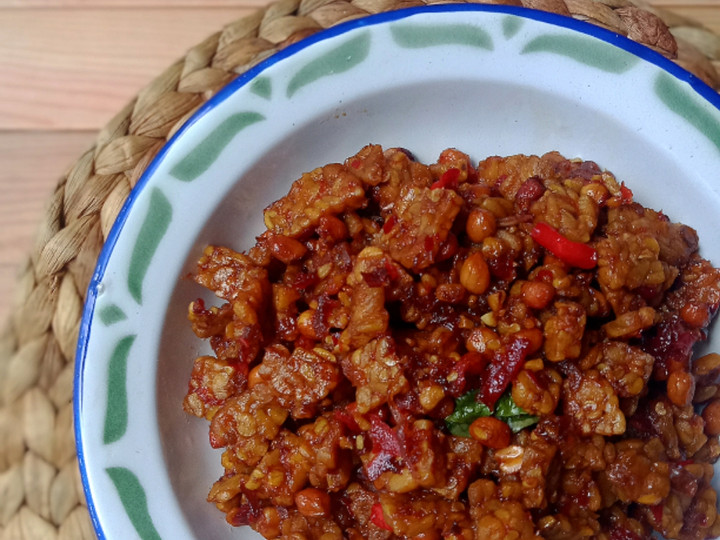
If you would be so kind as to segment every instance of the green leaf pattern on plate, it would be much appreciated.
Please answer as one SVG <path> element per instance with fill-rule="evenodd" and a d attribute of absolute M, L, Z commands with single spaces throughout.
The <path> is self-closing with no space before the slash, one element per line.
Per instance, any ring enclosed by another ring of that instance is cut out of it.
<path fill-rule="evenodd" d="M 139 232 L 138 237 L 131 254 L 127 280 L 128 288 L 132 296 L 138 304 L 142 304 L 142 291 L 144 278 L 157 248 L 169 225 L 172 218 L 172 207 L 167 198 L 158 187 L 152 189 L 148 210 Z"/>
<path fill-rule="evenodd" d="M 272 82 L 270 78 L 265 76 L 257 76 L 251 84 L 249 88 L 251 92 L 267 100 L 271 99 L 272 95 Z"/>
<path fill-rule="evenodd" d="M 224 149 L 237 134 L 249 126 L 265 119 L 262 114 L 255 112 L 239 112 L 228 117 L 169 171 L 172 176 L 183 182 L 191 182 L 205 172 L 216 160 Z"/>
<path fill-rule="evenodd" d="M 111 304 L 100 309 L 98 315 L 100 320 L 102 324 L 106 326 L 110 326 L 116 323 L 127 319 L 127 316 L 121 308 L 115 304 Z"/>
<path fill-rule="evenodd" d="M 488 50 L 493 50 L 493 42 L 491 36 L 483 29 L 475 25 L 462 24 L 438 25 L 403 24 L 391 26 L 391 31 L 393 39 L 398 46 L 405 48 L 421 48 L 445 45 L 463 45 Z"/>
<path fill-rule="evenodd" d="M 127 429 L 128 422 L 127 379 L 127 360 L 136 336 L 132 335 L 123 338 L 116 344 L 108 364 L 106 413 L 104 426 L 103 443 L 109 444 L 121 439 Z"/>
<path fill-rule="evenodd" d="M 611 47 L 606 43 L 589 37 L 570 35 L 545 34 L 537 37 L 528 42 L 522 49 L 521 54 L 536 53 L 552 53 L 564 56 L 584 64 L 610 73 L 621 74 L 635 66 L 641 59 L 621 49 Z"/>
<path fill-rule="evenodd" d="M 370 50 L 370 34 L 367 32 L 347 41 L 331 51 L 320 56 L 309 62 L 297 71 L 288 84 L 286 97 L 290 98 L 302 88 L 324 77 L 345 72 L 356 66 L 366 59 Z"/>
<path fill-rule="evenodd" d="M 720 121 L 700 104 L 699 100 L 691 93 L 687 87 L 665 73 L 659 73 L 654 85 L 655 92 L 668 108 L 689 122 L 720 150 Z"/>
<path fill-rule="evenodd" d="M 525 20 L 518 17 L 512 16 L 508 16 L 502 19 L 502 29 L 503 35 L 506 39 L 510 39 L 516 35 L 522 27 L 525 21 Z"/>
<path fill-rule="evenodd" d="M 113 467 L 105 469 L 116 488 L 122 504 L 133 526 L 142 540 L 161 540 L 161 537 L 157 531 L 148 510 L 147 497 L 145 491 L 136 475 L 129 470 L 123 467 Z"/>

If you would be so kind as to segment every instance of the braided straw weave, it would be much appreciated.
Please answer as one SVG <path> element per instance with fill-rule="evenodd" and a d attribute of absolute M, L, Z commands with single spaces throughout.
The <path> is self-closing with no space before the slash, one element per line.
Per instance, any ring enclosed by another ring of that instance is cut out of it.
<path fill-rule="evenodd" d="M 85 292 L 101 247 L 128 194 L 159 149 L 195 110 L 232 78 L 278 50 L 321 29 L 365 15 L 422 4 L 422 0 L 277 0 L 266 8 L 230 24 L 195 47 L 152 82 L 100 132 L 95 143 L 60 180 L 46 210 L 33 250 L 17 282 L 13 314 L 0 339 L 0 539 L 90 539 L 95 537 L 85 504 L 77 465 L 72 424 L 72 393 L 75 349 Z M 499 0 L 489 3 L 503 3 L 555 12 L 595 23 L 660 51 L 720 90 L 720 38 L 690 21 L 625 0 Z"/>

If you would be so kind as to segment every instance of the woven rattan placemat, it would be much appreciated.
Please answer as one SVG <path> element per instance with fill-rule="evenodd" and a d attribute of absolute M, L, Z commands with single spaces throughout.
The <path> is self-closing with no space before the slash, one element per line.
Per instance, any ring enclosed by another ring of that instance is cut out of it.
<path fill-rule="evenodd" d="M 162 145 L 204 101 L 237 75 L 278 50 L 317 31 L 352 18 L 427 3 L 420 0 L 278 0 L 254 14 L 231 23 L 196 46 L 152 82 L 100 132 L 95 143 L 59 181 L 39 227 L 36 242 L 16 286 L 16 299 L 12 315 L 0 339 L 0 540 L 41 539 L 95 539 L 84 501 L 77 465 L 72 424 L 72 400 L 74 355 L 85 292 L 100 249 L 126 197 Z M 659 51 L 720 90 L 720 38 L 691 21 L 626 0 L 495 0 L 487 3 L 516 5 L 560 13 L 603 26 Z"/>

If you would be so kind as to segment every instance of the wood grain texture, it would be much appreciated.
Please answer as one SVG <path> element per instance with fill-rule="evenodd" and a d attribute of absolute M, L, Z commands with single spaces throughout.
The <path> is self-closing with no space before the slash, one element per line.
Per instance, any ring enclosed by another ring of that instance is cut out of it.
<path fill-rule="evenodd" d="M 265 0 L 33 0 L 0 0 L 0 159 L 0 325 L 6 318 L 14 285 L 14 278 L 28 251 L 44 205 L 59 176 L 91 143 L 95 133 L 147 83 L 189 48 L 226 24 L 266 4 Z M 720 34 L 720 0 L 649 0 L 650 4 L 702 22 L 712 31 Z"/>
<path fill-rule="evenodd" d="M 666 7 L 670 9 L 674 9 L 681 8 L 688 4 L 699 6 L 718 7 L 719 5 L 718 0 L 694 0 L 691 2 L 687 2 L 680 0 L 653 0 L 648 3 L 653 5 L 662 7 Z"/>
<path fill-rule="evenodd" d="M 5 320 L 12 296 L 15 277 L 30 248 L 42 212 L 60 175 L 73 163 L 76 158 L 89 148 L 95 136 L 95 131 L 0 131 L 0 320 Z"/>
<path fill-rule="evenodd" d="M 96 129 L 109 120 L 139 89 L 192 46 L 220 28 L 225 24 L 250 12 L 251 8 L 81 9 L 7 9 L 0 11 L 0 64 L 3 75 L 0 79 L 0 130 L 39 130 Z"/>
<path fill-rule="evenodd" d="M 664 9 L 670 9 L 674 13 L 686 17 L 695 21 L 701 21 L 703 26 L 716 34 L 720 34 L 720 0 L 714 5 L 688 5 L 660 6 Z"/>
<path fill-rule="evenodd" d="M 0 8 L 17 8 L 21 9 L 34 8 L 57 8 L 61 9 L 72 8 L 115 8 L 120 7 L 145 8 L 160 8 L 197 7 L 205 9 L 210 9 L 218 7 L 237 7 L 240 3 L 236 0 L 153 0 L 149 1 L 141 0 L 0 0 Z M 267 0 L 244 0 L 241 5 L 261 7 L 267 4 Z"/>

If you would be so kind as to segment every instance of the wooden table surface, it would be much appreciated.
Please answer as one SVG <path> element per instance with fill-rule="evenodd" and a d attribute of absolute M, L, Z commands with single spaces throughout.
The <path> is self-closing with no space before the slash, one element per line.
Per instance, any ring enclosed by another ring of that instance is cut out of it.
<path fill-rule="evenodd" d="M 44 206 L 60 174 L 89 148 L 98 130 L 145 85 L 188 49 L 229 22 L 245 15 L 265 4 L 265 0 L 52 0 L 0 0 L 0 326 L 4 323 L 10 308 L 15 277 L 28 252 Z M 720 0 L 647 0 L 651 4 L 697 20 L 716 33 L 720 33 Z"/>

